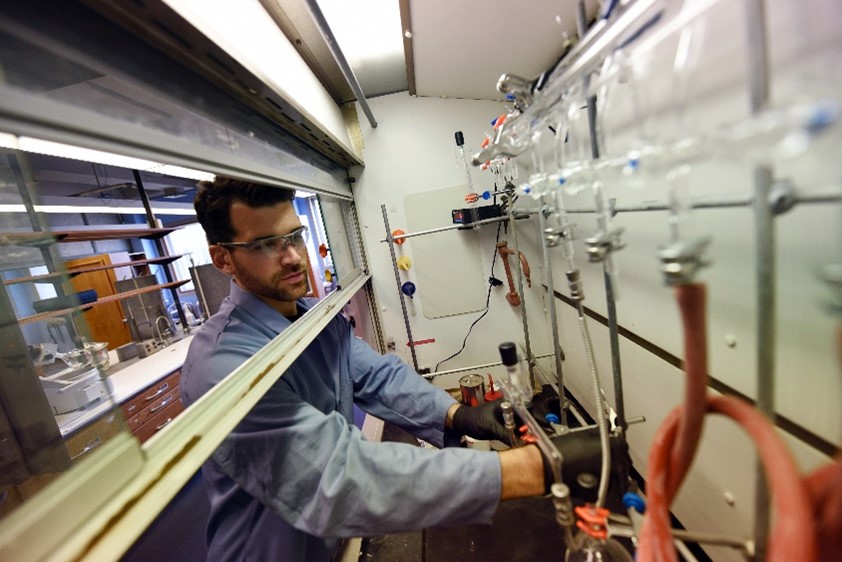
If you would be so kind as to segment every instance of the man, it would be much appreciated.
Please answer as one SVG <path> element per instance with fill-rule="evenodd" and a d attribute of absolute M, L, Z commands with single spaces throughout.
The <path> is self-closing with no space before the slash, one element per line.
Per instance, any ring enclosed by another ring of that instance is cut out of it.
<path fill-rule="evenodd" d="M 330 560 L 335 556 L 341 537 L 373 535 L 443 525 L 489 523 L 500 500 L 543 493 L 545 486 L 541 454 L 533 445 L 497 453 L 454 448 L 433 450 L 397 443 L 366 442 L 353 424 L 353 404 L 439 447 L 449 427 L 480 439 L 498 436 L 502 428 L 486 409 L 462 407 L 443 391 L 429 384 L 395 356 L 382 356 L 354 336 L 346 320 L 337 315 L 264 396 L 207 461 L 202 470 L 212 505 L 208 531 L 210 560 Z M 205 229 L 214 266 L 233 277 L 229 296 L 193 339 L 181 374 L 182 395 L 189 405 L 264 346 L 309 309 L 306 248 L 303 229 L 292 205 L 292 191 L 218 177 L 213 183 L 202 183 L 195 204 L 199 221 Z"/>

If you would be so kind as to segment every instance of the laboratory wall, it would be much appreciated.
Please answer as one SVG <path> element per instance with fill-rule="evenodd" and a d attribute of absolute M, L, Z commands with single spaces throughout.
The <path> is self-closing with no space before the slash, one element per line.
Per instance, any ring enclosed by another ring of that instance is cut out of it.
<path fill-rule="evenodd" d="M 675 239 L 670 222 L 678 221 L 678 239 L 711 238 L 696 280 L 707 285 L 707 330 L 710 390 L 754 400 L 757 395 L 757 238 L 751 201 L 757 165 L 770 166 L 775 181 L 787 180 L 797 203 L 774 219 L 775 267 L 774 389 L 777 427 L 805 472 L 827 461 L 842 445 L 842 391 L 837 334 L 838 320 L 830 311 L 831 289 L 825 279 L 829 267 L 842 263 L 842 235 L 838 114 L 841 40 L 838 2 L 816 0 L 808 2 L 768 2 L 771 110 L 752 118 L 750 73 L 753 63 L 744 4 L 739 2 L 686 2 L 666 15 L 658 28 L 621 50 L 592 92 L 600 95 L 598 127 L 603 160 L 639 155 L 646 147 L 673 146 L 684 137 L 698 143 L 685 157 L 673 151 L 659 159 L 641 158 L 638 171 L 597 171 L 578 183 L 559 186 L 566 209 L 573 225 L 575 266 L 581 271 L 599 375 L 609 404 L 615 405 L 603 263 L 588 263 L 583 240 L 598 232 L 594 181 L 619 210 L 610 225 L 621 230 L 621 248 L 612 253 L 618 292 L 619 351 L 627 418 L 645 417 L 645 421 L 628 427 L 633 467 L 646 479 L 647 459 L 654 434 L 668 412 L 683 400 L 682 325 L 672 289 L 665 285 L 657 252 Z M 421 99 L 401 94 L 371 100 L 381 128 L 363 129 L 366 168 L 356 171 L 355 197 L 386 335 L 396 339 L 398 354 L 409 360 L 399 297 L 379 206 L 385 204 L 391 228 L 404 228 L 415 209 L 405 204 L 413 195 L 453 186 L 466 187 L 463 173 L 455 164 L 452 131 L 461 129 L 474 153 L 502 104 L 464 100 Z M 694 530 L 749 536 L 754 533 L 756 464 L 753 444 L 733 423 L 709 416 L 694 465 L 672 508 L 683 525 Z M 590 143 L 581 135 L 583 114 L 575 108 L 558 119 L 563 138 L 545 130 L 535 152 L 518 158 L 518 208 L 535 211 L 556 201 L 533 196 L 538 171 L 557 177 L 566 163 L 589 155 Z M 506 286 L 492 289 L 488 315 L 475 326 L 464 352 L 441 369 L 479 365 L 497 360 L 496 344 L 508 339 L 524 343 L 519 311 L 505 301 Z M 552 351 L 540 228 L 536 215 L 517 223 L 519 245 L 532 266 L 533 285 L 525 291 L 531 343 L 535 356 Z M 593 415 L 595 406 L 575 307 L 555 296 L 566 389 Z M 458 349 L 476 313 L 431 319 L 418 310 L 408 318 L 415 339 L 435 338 L 435 343 L 417 347 L 419 366 L 432 365 Z M 550 249 L 555 292 L 570 297 L 564 272 L 570 269 L 560 246 Z M 478 234 L 483 276 L 489 276 L 496 226 L 483 226 Z M 451 285 L 435 285 L 431 290 L 456 293 L 477 290 L 462 283 L 467 273 L 453 269 Z M 675 195 L 678 211 L 623 212 L 623 208 L 667 202 Z M 743 202 L 725 207 L 690 209 L 692 198 Z M 742 560 L 734 550 L 708 547 L 713 560 Z M 490 188 L 492 178 L 474 168 L 475 192 Z M 833 125 L 812 128 L 804 124 L 826 111 Z M 449 211 L 443 203 L 438 221 L 449 224 Z M 397 253 L 413 256 L 412 238 Z M 401 272 L 400 283 L 425 272 Z M 498 257 L 494 276 L 504 278 Z M 540 361 L 551 373 L 552 360 Z"/>
<path fill-rule="evenodd" d="M 409 271 L 400 271 L 400 283 L 415 282 L 418 290 L 411 299 L 400 294 L 388 245 L 382 242 L 386 234 L 381 206 L 385 205 L 391 230 L 418 231 L 407 228 L 408 222 L 426 221 L 430 228 L 452 226 L 451 209 L 465 207 L 464 194 L 468 192 L 465 171 L 457 165 L 460 160 L 454 137 L 455 131 L 463 131 L 466 153 L 477 150 L 490 121 L 506 110 L 498 102 L 411 97 L 403 92 L 369 100 L 379 125 L 375 130 L 361 122 L 366 167 L 352 170 L 355 181 L 353 189 L 376 299 L 386 339 L 394 342 L 396 354 L 412 365 L 400 299 L 404 299 L 413 340 L 436 340 L 415 346 L 419 368 L 435 366 L 460 349 L 472 323 L 484 312 L 492 264 L 494 260 L 494 275 L 505 283 L 491 290 L 487 315 L 472 328 L 464 352 L 439 366 L 439 372 L 500 361 L 497 345 L 507 340 L 525 344 L 520 307 L 512 307 L 505 298 L 508 288 L 502 262 L 495 257 L 497 225 L 486 225 L 477 230 L 458 230 L 412 238 L 396 248 L 396 257 L 407 256 L 414 262 Z M 553 353 L 544 318 L 543 298 L 536 272 L 540 264 L 540 254 L 527 254 L 533 280 L 531 289 L 524 282 L 525 304 L 529 319 L 530 343 L 534 356 Z M 476 250 L 479 260 L 458 262 L 454 267 L 441 266 L 461 243 Z M 476 191 L 494 189 L 491 173 L 469 168 Z M 444 388 L 458 387 L 458 375 L 447 375 L 434 380 Z M 429 319 L 423 300 L 438 308 L 443 315 Z M 438 302 L 452 303 L 454 314 L 448 316 Z M 513 236 L 501 229 L 500 240 L 507 240 L 514 247 Z M 464 301 L 479 302 L 479 311 L 465 312 L 478 306 L 462 306 Z M 518 264 L 510 257 L 513 275 Z"/>

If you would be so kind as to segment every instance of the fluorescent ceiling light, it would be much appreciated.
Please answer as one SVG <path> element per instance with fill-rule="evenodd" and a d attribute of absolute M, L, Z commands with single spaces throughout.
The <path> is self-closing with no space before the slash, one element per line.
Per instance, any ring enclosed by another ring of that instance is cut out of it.
<path fill-rule="evenodd" d="M 17 136 L 0 132 L 0 147 L 40 154 L 132 169 L 197 180 L 212 180 L 215 176 L 209 173 L 178 166 L 164 164 L 148 160 L 120 155 L 108 152 L 85 148 L 24 136 Z"/>
<path fill-rule="evenodd" d="M 393 0 L 368 0 L 360 2 L 349 2 L 345 0 L 318 0 L 319 5 L 343 52 L 350 62 L 359 64 L 392 56 L 397 56 L 403 59 L 403 38 L 401 34 L 399 3 Z"/>
<path fill-rule="evenodd" d="M 0 148 L 4 148 L 16 150 L 18 149 L 17 137 L 13 135 L 6 133 L 0 132 Z"/>
<path fill-rule="evenodd" d="M 68 145 L 24 136 L 19 136 L 18 141 L 18 146 L 21 151 L 79 160 L 131 169 L 145 170 L 149 168 L 162 165 L 152 161 L 119 155 L 111 153 Z"/>
<path fill-rule="evenodd" d="M 35 205 L 33 209 L 37 212 L 56 214 L 78 214 L 82 213 L 93 214 L 108 214 L 141 215 L 145 214 L 145 208 L 138 206 L 111 206 L 107 205 L 95 206 L 45 205 Z M 182 208 L 170 207 L 157 208 L 152 205 L 152 211 L 158 216 L 166 215 L 175 216 L 196 216 L 195 210 L 186 206 Z M 0 213 L 26 213 L 26 207 L 22 204 L 0 204 Z"/>
<path fill-rule="evenodd" d="M 201 181 L 214 181 L 215 175 L 207 172 L 203 172 L 183 167 L 171 165 L 159 165 L 145 170 L 145 171 L 157 173 L 170 176 L 179 177 Z"/>

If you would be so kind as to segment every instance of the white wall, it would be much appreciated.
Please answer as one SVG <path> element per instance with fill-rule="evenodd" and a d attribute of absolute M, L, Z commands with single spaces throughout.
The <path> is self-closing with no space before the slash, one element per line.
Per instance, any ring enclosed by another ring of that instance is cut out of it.
<path fill-rule="evenodd" d="M 454 132 L 460 130 L 464 133 L 466 152 L 476 151 L 491 120 L 504 111 L 501 103 L 427 98 L 414 98 L 405 93 L 371 99 L 370 104 L 379 124 L 375 130 L 362 122 L 366 168 L 355 170 L 354 194 L 385 333 L 397 340 L 397 354 L 411 364 L 405 328 L 388 245 L 379 241 L 386 236 L 380 204 L 386 204 L 391 228 L 407 230 L 404 200 L 408 195 L 465 184 L 464 172 L 456 166 Z M 457 357 L 441 366 L 440 371 L 499 361 L 497 345 L 508 340 L 524 342 L 520 311 L 510 306 L 505 298 L 506 288 L 497 286 L 492 292 L 488 315 L 474 327 L 465 350 Z M 424 316 L 422 305 L 417 297 L 411 306 L 416 306 L 416 315 L 410 319 L 414 339 L 435 338 L 437 342 L 416 347 L 419 366 L 433 366 L 459 349 L 470 325 L 480 313 L 467 314 L 431 320 Z M 526 308 L 532 321 L 531 342 L 535 355 L 551 352 L 544 321 L 540 283 L 536 282 L 526 292 Z M 484 280 L 489 276 L 494 248 L 496 226 L 485 226 L 478 233 Z M 473 184 L 478 191 L 491 188 L 493 179 L 490 173 L 473 169 Z M 466 290 L 460 284 L 461 271 L 453 271 L 452 285 L 441 287 L 442 292 Z M 439 225 L 451 225 L 450 207 L 442 207 Z M 414 240 L 409 238 L 399 251 L 412 258 Z M 538 269 L 541 255 L 532 253 L 526 255 L 534 272 Z M 458 378 L 442 379 L 441 386 L 457 387 Z M 506 279 L 499 259 L 495 267 L 495 277 Z M 402 281 L 414 279 L 417 271 L 402 274 Z"/>
<path fill-rule="evenodd" d="M 609 135 L 605 147 L 613 157 L 640 146 L 643 134 L 655 145 L 683 134 L 709 133 L 749 117 L 746 25 L 743 2 L 719 2 L 704 16 L 676 29 L 695 28 L 693 59 L 684 74 L 674 72 L 678 34 L 668 35 L 655 44 L 653 34 L 627 51 L 636 65 L 632 81 L 613 86 L 601 125 Z M 842 262 L 842 204 L 801 205 L 776 220 L 777 254 L 776 408 L 779 414 L 815 436 L 838 447 L 842 442 L 842 397 L 835 333 L 838 323 L 821 304 L 830 300 L 830 292 L 818 275 L 823 266 Z M 364 130 L 366 167 L 354 189 L 386 332 L 404 341 L 402 318 L 387 247 L 377 241 L 385 236 L 379 204 L 386 203 L 393 229 L 404 224 L 403 198 L 408 194 L 458 184 L 461 172 L 453 165 L 452 132 L 461 129 L 474 148 L 500 106 L 494 103 L 414 98 L 400 94 L 371 101 L 382 127 Z M 755 242 L 750 208 L 694 211 L 683 232 L 711 237 L 710 264 L 697 278 L 708 285 L 709 371 L 712 377 L 748 396 L 756 396 Z M 838 25 L 838 4 L 829 0 L 769 2 L 773 107 L 829 96 L 839 105 L 842 39 Z M 752 443 L 729 421 L 709 419 L 695 464 L 673 507 L 684 524 L 695 530 L 751 536 L 754 517 L 754 455 Z M 622 327 L 674 355 L 683 356 L 679 316 L 670 290 L 663 285 L 655 253 L 669 238 L 666 212 L 618 214 L 626 248 L 616 255 L 619 271 L 619 320 Z M 772 156 L 768 143 L 759 143 L 759 150 L 743 151 L 721 142 L 711 144 L 691 163 L 685 186 L 692 196 L 751 194 L 754 157 L 772 163 L 776 178 L 790 178 L 802 194 L 839 188 L 842 168 L 837 149 L 842 137 L 839 124 L 813 141 L 799 158 Z M 678 369 L 626 338 L 620 338 L 627 416 L 646 416 L 647 423 L 630 427 L 628 435 L 635 467 L 646 477 L 649 444 L 664 416 L 682 399 L 683 375 Z M 497 342 L 520 337 L 519 317 L 498 289 L 492 296 L 491 313 L 474 330 L 467 350 L 445 368 L 495 361 Z M 570 391 L 593 412 L 586 363 L 573 309 L 559 301 L 561 342 L 566 352 L 565 379 Z M 475 315 L 431 321 L 419 315 L 411 320 L 415 337 L 436 337 L 437 344 L 418 348 L 420 365 L 434 363 L 457 348 Z M 669 189 L 665 169 L 654 169 L 637 188 L 620 175 L 603 175 L 607 197 L 616 198 L 618 205 L 665 199 Z M 581 240 L 597 231 L 594 215 L 573 215 L 578 237 L 574 247 L 587 292 L 586 306 L 606 316 L 601 265 L 586 263 Z M 538 281 L 526 296 L 535 353 L 551 352 L 544 302 Z M 601 377 L 609 400 L 613 400 L 607 328 L 590 321 Z M 805 472 L 827 460 L 819 450 L 781 430 Z M 543 278 L 535 220 L 518 226 L 537 281 Z M 552 251 L 556 289 L 568 295 L 559 249 Z M 591 190 L 564 197 L 568 208 L 594 207 Z M 482 259 L 487 271 L 493 232 L 485 228 Z M 709 549 L 714 560 L 741 560 L 737 554 L 724 549 Z M 555 171 L 548 135 L 544 135 L 548 171 Z M 526 181 L 531 160 L 522 157 L 520 182 Z M 640 96 L 644 119 L 630 107 L 635 95 Z M 705 1 L 689 1 L 686 10 L 707 6 Z M 520 207 L 534 207 L 537 202 L 522 197 Z M 399 345 L 399 353 L 408 360 L 406 348 Z"/>

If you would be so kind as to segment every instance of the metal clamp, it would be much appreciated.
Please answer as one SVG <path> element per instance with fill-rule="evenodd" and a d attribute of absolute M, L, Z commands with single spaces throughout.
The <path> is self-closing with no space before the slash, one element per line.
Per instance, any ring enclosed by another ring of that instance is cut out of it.
<path fill-rule="evenodd" d="M 711 241 L 711 237 L 700 237 L 687 241 L 677 241 L 661 248 L 658 252 L 658 256 L 662 263 L 659 269 L 663 274 L 666 285 L 678 285 L 692 282 L 698 270 L 711 263 L 703 258 L 703 253 Z"/>
<path fill-rule="evenodd" d="M 612 252 L 622 249 L 626 245 L 620 240 L 620 236 L 625 229 L 621 227 L 608 230 L 600 230 L 595 235 L 584 240 L 589 262 L 594 263 L 602 262 Z"/>

